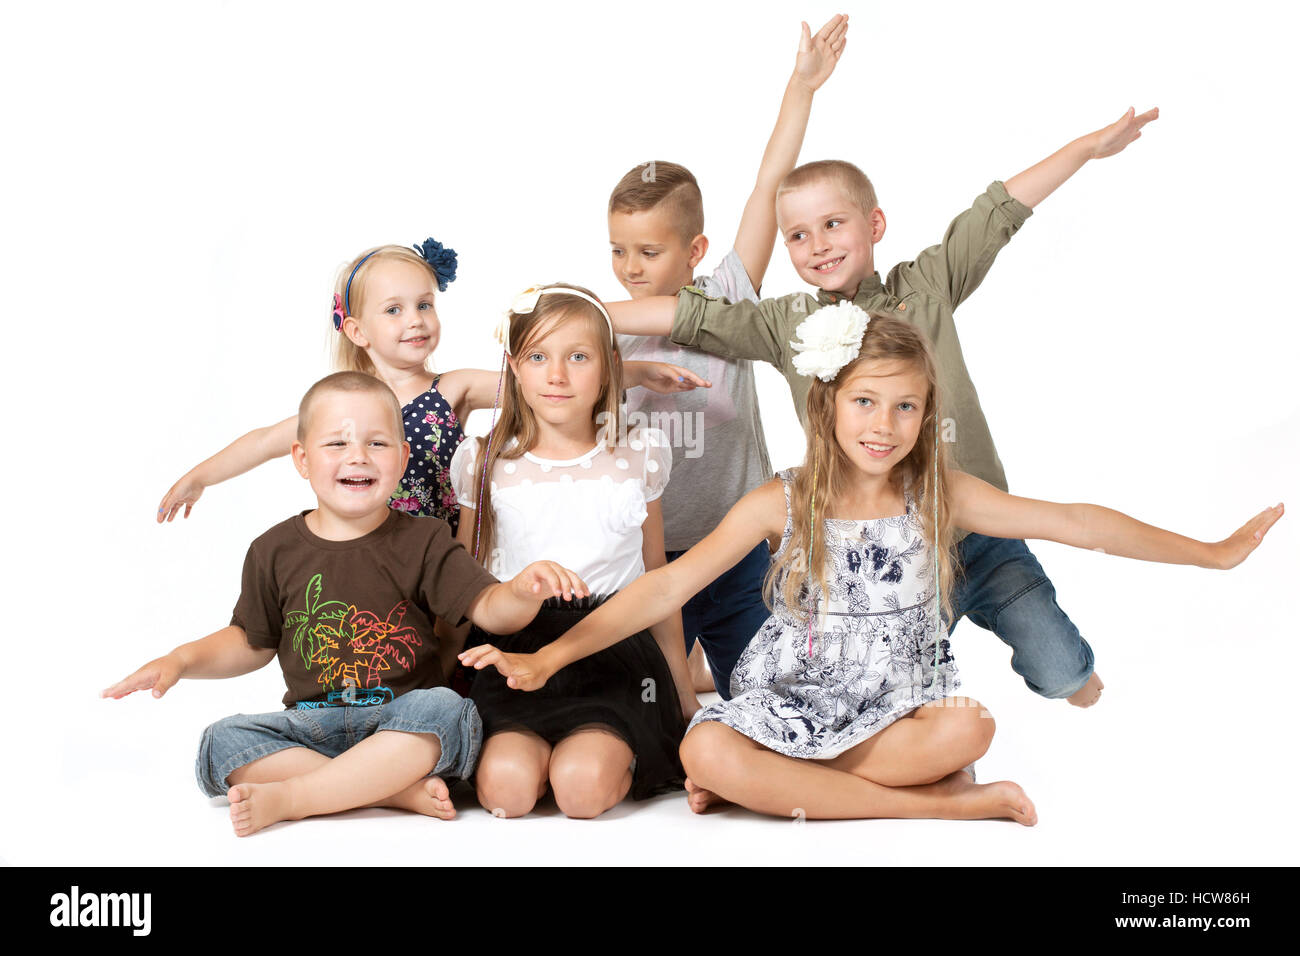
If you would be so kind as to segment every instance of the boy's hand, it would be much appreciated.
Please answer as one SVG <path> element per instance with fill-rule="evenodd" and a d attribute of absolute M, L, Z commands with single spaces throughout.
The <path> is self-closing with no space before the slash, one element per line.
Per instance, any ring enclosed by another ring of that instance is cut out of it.
<path fill-rule="evenodd" d="M 1158 118 L 1159 114 L 1158 108 L 1154 108 L 1140 115 L 1135 115 L 1135 109 L 1131 106 L 1122 117 L 1114 123 L 1094 133 L 1091 158 L 1105 158 L 1119 153 L 1128 145 L 1141 136 L 1141 129 L 1148 123 Z"/>
<path fill-rule="evenodd" d="M 1228 538 L 1211 545 L 1211 550 L 1215 558 L 1212 567 L 1225 570 L 1235 567 L 1244 561 L 1262 541 L 1266 533 L 1284 512 L 1284 505 L 1280 503 L 1275 506 L 1264 510 L 1249 521 Z"/>
<path fill-rule="evenodd" d="M 802 33 L 796 61 L 795 76 L 811 91 L 816 91 L 832 73 L 845 46 L 848 21 L 847 15 L 839 14 L 828 21 L 814 37 L 810 35 L 810 29 L 806 22 L 801 23 Z"/>
<path fill-rule="evenodd" d="M 584 597 L 590 594 L 585 584 L 578 575 L 554 562 L 546 561 L 538 561 L 527 566 L 511 580 L 510 585 L 515 596 L 522 600 L 543 600 L 548 594 L 568 600 L 578 597 Z"/>
<path fill-rule="evenodd" d="M 120 699 L 136 691 L 152 688 L 154 698 L 160 698 L 182 677 L 183 665 L 172 653 L 150 662 L 123 680 L 101 692 L 101 698 Z"/>
<path fill-rule="evenodd" d="M 188 518 L 193 506 L 198 500 L 204 489 L 204 485 L 193 478 L 188 473 L 172 486 L 163 498 L 158 510 L 156 518 L 158 523 L 169 522 L 173 520 L 178 510 L 184 505 L 184 518 Z"/>
<path fill-rule="evenodd" d="M 532 691 L 542 688 L 551 675 L 541 664 L 536 653 L 514 654 L 504 652 L 490 645 L 477 645 L 457 656 L 465 666 L 480 670 L 490 665 L 495 667 L 507 680 L 507 685 L 515 690 Z"/>
<path fill-rule="evenodd" d="M 658 393 L 667 394 L 692 390 L 699 387 L 711 388 L 711 382 L 684 368 L 667 363 L 657 362 L 646 363 L 639 385 Z"/>

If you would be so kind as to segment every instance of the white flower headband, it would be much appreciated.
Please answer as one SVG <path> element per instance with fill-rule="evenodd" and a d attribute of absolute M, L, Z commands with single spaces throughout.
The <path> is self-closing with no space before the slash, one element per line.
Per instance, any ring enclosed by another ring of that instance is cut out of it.
<path fill-rule="evenodd" d="M 811 314 L 796 329 L 796 339 L 789 342 L 797 353 L 792 360 L 795 370 L 804 376 L 815 376 L 825 382 L 832 382 L 841 369 L 856 358 L 860 351 L 862 340 L 870 320 L 868 313 L 848 300 L 842 300 L 834 305 L 822 307 Z"/>
<path fill-rule="evenodd" d="M 505 349 L 506 353 L 510 355 L 509 336 L 511 315 L 516 314 L 523 315 L 531 313 L 535 308 L 541 296 L 547 294 L 564 294 L 578 297 L 595 305 L 607 322 L 611 345 L 614 345 L 614 330 L 610 316 L 601 302 L 586 293 L 579 290 L 563 286 L 545 285 L 533 286 L 516 296 L 511 307 L 499 324 L 495 334 L 496 339 Z"/>

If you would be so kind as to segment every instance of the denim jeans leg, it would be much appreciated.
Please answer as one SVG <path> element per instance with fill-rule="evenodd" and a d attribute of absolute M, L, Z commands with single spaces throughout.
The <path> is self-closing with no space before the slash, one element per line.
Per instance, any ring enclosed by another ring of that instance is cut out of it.
<path fill-rule="evenodd" d="M 1086 683 L 1092 673 L 1094 661 L 1092 649 L 1057 603 L 1055 589 L 1024 541 L 969 534 L 958 546 L 963 573 L 955 590 L 953 625 L 963 614 L 981 627 L 993 632 L 1013 650 L 1011 666 L 1033 692 L 1047 698 L 1070 697 Z"/>

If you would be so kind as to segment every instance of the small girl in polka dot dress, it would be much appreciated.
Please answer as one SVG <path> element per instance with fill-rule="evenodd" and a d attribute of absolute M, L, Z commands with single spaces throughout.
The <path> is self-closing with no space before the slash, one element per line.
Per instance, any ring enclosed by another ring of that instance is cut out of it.
<path fill-rule="evenodd" d="M 461 424 L 474 409 L 494 407 L 499 373 L 485 370 L 456 370 L 437 375 L 427 369 L 440 338 L 440 325 L 435 306 L 435 292 L 443 292 L 456 277 L 456 252 L 431 238 L 414 247 L 387 245 L 361 252 L 342 268 L 336 281 L 332 317 L 336 370 L 354 370 L 374 375 L 391 387 L 402 405 L 406 439 L 411 449 L 408 468 L 390 498 L 390 507 L 413 514 L 442 518 L 456 531 L 458 507 L 449 472 L 452 457 L 464 437 Z M 168 490 L 157 511 L 157 522 L 171 521 L 182 510 L 186 519 L 204 489 L 289 452 L 297 436 L 297 415 L 249 433 L 188 472 Z M 644 386 L 660 392 L 682 391 L 709 384 L 685 369 L 663 363 L 627 363 L 628 387 Z"/>

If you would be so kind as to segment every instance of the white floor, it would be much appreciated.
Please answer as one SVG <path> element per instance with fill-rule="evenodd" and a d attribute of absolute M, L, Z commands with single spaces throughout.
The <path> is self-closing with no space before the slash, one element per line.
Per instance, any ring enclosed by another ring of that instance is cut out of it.
<path fill-rule="evenodd" d="M 696 817 L 680 795 L 625 803 L 596 821 L 569 821 L 550 803 L 524 820 L 499 820 L 478 808 L 468 790 L 458 792 L 459 818 L 446 823 L 388 810 L 361 810 L 328 818 L 278 825 L 244 840 L 231 835 L 225 799 L 206 800 L 196 789 L 191 768 L 197 736 L 208 721 L 272 692 L 279 675 L 270 669 L 237 682 L 186 682 L 160 702 L 138 696 L 117 703 L 80 695 L 28 739 L 24 760 L 37 763 L 37 773 L 18 772 L 10 754 L 10 784 L 0 792 L 0 818 L 5 821 L 0 857 L 14 865 L 326 865 L 342 859 L 399 864 L 599 863 L 616 865 L 725 863 L 784 864 L 794 853 L 801 864 L 880 864 L 1209 865 L 1294 863 L 1299 842 L 1293 813 L 1294 743 L 1280 728 L 1290 709 L 1229 678 L 1219 686 L 1155 701 L 1128 668 L 1153 667 L 1172 681 L 1206 681 L 1202 666 L 1185 655 L 1139 662 L 1132 654 L 1114 654 L 1101 704 L 1087 711 L 1033 697 L 1009 671 L 1000 644 L 966 622 L 956 634 L 967 690 L 989 706 L 999 723 L 993 748 L 977 768 L 981 781 L 1016 779 L 1037 803 L 1041 822 L 1030 830 L 1008 822 L 895 821 L 801 822 L 764 818 L 735 807 Z"/>

